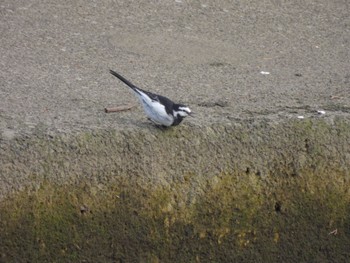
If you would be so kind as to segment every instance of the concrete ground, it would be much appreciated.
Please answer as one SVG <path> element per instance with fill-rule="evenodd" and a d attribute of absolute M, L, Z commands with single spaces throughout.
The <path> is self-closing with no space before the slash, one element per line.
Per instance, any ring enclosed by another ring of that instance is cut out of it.
<path fill-rule="evenodd" d="M 132 93 L 119 81 L 108 73 L 109 69 L 117 71 L 142 88 L 167 96 L 173 100 L 187 104 L 197 113 L 196 118 L 185 120 L 184 125 L 204 126 L 218 122 L 230 122 L 236 119 L 255 118 L 262 116 L 274 119 L 297 118 L 298 114 L 307 117 L 318 117 L 316 110 L 326 110 L 326 116 L 339 115 L 350 117 L 350 4 L 348 0 L 290 1 L 245 0 L 231 1 L 187 1 L 183 0 L 153 1 L 68 1 L 2 0 L 0 6 L 1 31 L 0 46 L 0 99 L 0 138 L 7 139 L 35 133 L 38 129 L 50 134 L 61 133 L 73 133 L 84 130 L 119 129 L 131 128 L 146 129 L 150 127 L 140 107 L 127 112 L 107 114 L 102 111 L 105 107 L 137 102 Z"/>

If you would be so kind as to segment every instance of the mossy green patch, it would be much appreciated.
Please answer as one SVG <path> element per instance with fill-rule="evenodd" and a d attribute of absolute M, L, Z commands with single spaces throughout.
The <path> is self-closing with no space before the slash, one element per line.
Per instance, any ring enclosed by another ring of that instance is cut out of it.
<path fill-rule="evenodd" d="M 44 183 L 34 192 L 23 191 L 5 200 L 0 203 L 0 260 L 6 262 L 140 262 L 232 262 L 236 261 L 253 262 L 346 262 L 350 257 L 349 247 L 350 241 L 350 192 L 345 180 L 346 175 L 338 173 L 316 174 L 305 171 L 299 176 L 281 176 L 272 180 L 250 173 L 239 174 L 223 173 L 209 178 L 205 186 L 201 185 L 202 193 L 194 197 L 191 189 L 196 181 L 195 175 L 191 174 L 171 186 L 146 189 L 134 183 L 122 182 L 116 183 L 102 189 L 83 184 L 76 186 L 57 186 L 48 182 Z"/>

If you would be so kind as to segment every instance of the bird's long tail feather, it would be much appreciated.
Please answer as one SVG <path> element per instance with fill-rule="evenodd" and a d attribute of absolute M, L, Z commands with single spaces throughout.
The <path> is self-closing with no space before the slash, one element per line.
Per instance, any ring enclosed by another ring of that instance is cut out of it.
<path fill-rule="evenodd" d="M 112 70 L 110 70 L 110 73 L 119 79 L 127 85 L 134 90 L 139 88 L 136 87 L 136 86 L 122 76 L 116 72 Z"/>

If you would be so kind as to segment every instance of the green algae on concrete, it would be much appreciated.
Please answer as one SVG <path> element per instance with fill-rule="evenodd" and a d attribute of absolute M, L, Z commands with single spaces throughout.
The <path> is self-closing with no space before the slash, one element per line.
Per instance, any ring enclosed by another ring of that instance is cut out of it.
<path fill-rule="evenodd" d="M 183 126 L 179 129 L 160 131 L 155 129 L 122 131 L 107 130 L 50 137 L 44 134 L 0 141 L 0 261 L 61 262 L 165 262 L 169 261 L 194 262 L 254 261 L 267 262 L 327 262 L 331 261 L 346 262 L 349 257 L 349 200 L 350 126 L 346 118 L 291 120 L 280 122 L 264 119 L 214 125 L 206 128 Z"/>
<path fill-rule="evenodd" d="M 44 182 L 37 191 L 28 192 L 24 191 L 2 201 L 0 205 L 0 259 L 5 262 L 55 262 L 189 262 L 231 262 L 236 261 L 253 262 L 345 262 L 350 256 L 348 248 L 350 241 L 350 192 L 342 174 L 314 174 L 305 172 L 298 178 L 291 176 L 281 177 L 271 183 L 254 174 L 218 174 L 204 186 L 202 194 L 192 200 L 187 190 L 180 195 L 178 189 L 187 189 L 192 179 L 178 183 L 172 188 L 162 186 L 152 190 L 124 182 L 97 190 L 88 185 L 72 186 L 59 186 Z"/>

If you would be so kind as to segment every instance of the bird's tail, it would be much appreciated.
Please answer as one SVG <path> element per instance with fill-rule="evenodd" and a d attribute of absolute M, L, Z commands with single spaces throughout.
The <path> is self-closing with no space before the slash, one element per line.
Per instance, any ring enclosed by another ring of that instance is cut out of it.
<path fill-rule="evenodd" d="M 127 85 L 134 90 L 139 88 L 136 87 L 136 86 L 122 76 L 116 72 L 112 70 L 110 70 L 110 73 L 119 79 Z"/>

